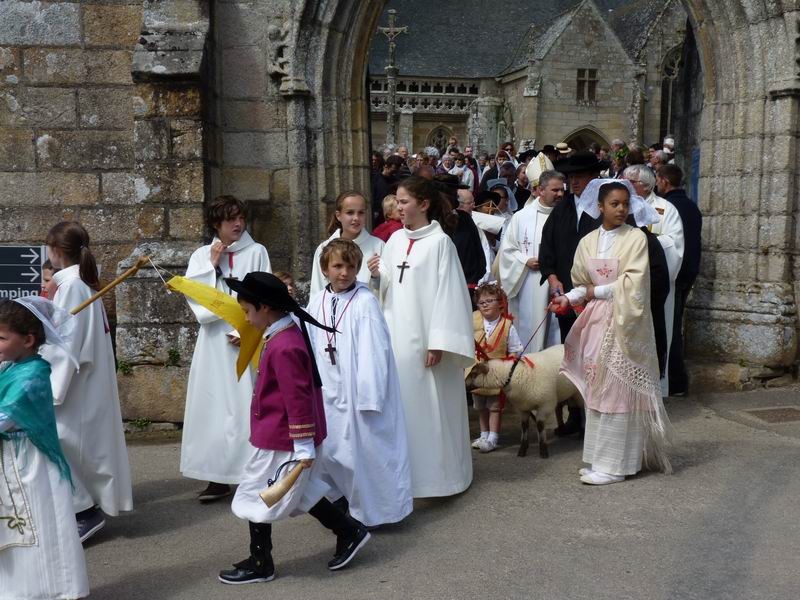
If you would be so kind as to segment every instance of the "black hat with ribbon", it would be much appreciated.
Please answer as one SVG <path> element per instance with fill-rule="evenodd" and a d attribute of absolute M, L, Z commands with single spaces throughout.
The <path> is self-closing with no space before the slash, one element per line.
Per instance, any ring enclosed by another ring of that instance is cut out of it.
<path fill-rule="evenodd" d="M 562 161 L 561 160 L 556 163 L 555 168 L 563 174 L 569 174 L 585 172 L 588 173 L 595 173 L 600 171 L 609 166 L 607 162 L 598 159 L 596 155 L 590 151 L 583 151 L 575 154 Z"/>
<path fill-rule="evenodd" d="M 321 324 L 304 310 L 300 306 L 295 299 L 291 297 L 285 284 L 273 274 L 265 272 L 251 272 L 246 275 L 243 280 L 232 278 L 225 278 L 225 282 L 230 289 L 246 298 L 252 298 L 275 310 L 294 314 L 300 320 L 303 337 L 311 359 L 316 387 L 321 387 L 321 381 L 306 326 L 307 323 L 334 334 L 336 329 Z"/>

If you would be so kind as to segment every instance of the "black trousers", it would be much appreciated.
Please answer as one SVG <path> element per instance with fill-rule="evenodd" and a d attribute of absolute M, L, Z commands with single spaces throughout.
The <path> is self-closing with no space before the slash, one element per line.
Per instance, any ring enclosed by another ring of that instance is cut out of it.
<path fill-rule="evenodd" d="M 687 393 L 689 382 L 684 360 L 683 320 L 685 307 L 688 296 L 692 289 L 693 283 L 687 286 L 676 283 L 675 290 L 675 303 L 672 344 L 670 348 L 668 369 L 669 381 L 669 394 Z"/>

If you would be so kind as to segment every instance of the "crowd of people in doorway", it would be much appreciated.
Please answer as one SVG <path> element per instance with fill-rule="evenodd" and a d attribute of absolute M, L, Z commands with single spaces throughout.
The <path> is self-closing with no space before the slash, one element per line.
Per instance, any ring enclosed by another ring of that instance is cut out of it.
<path fill-rule="evenodd" d="M 344 191 L 335 199 L 329 229 L 313 255 L 308 302 L 301 302 L 291 273 L 272 271 L 269 252 L 247 232 L 247 205 L 233 196 L 219 196 L 206 207 L 206 220 L 214 239 L 191 255 L 185 278 L 235 297 L 249 324 L 264 332 L 258 367 L 236 372 L 243 337 L 207 305 L 188 300 L 200 327 L 189 375 L 179 470 L 186 477 L 206 482 L 197 500 L 210 503 L 232 496 L 232 512 L 248 524 L 250 541 L 248 557 L 217 575 L 226 584 L 265 582 L 274 578 L 272 523 L 307 512 L 336 536 L 329 570 L 348 566 L 380 526 L 403 521 L 413 510 L 413 499 L 462 494 L 472 484 L 472 449 L 485 453 L 498 448 L 504 388 L 471 390 L 480 430 L 470 437 L 465 377 L 478 363 L 498 359 L 535 369 L 523 356 L 558 346 L 564 352 L 559 372 L 580 391 L 585 409 L 573 405 L 556 434 L 584 436 L 583 463 L 577 475 L 587 486 L 619 483 L 646 467 L 669 472 L 669 421 L 662 397 L 688 392 L 682 333 L 684 307 L 699 271 L 701 213 L 684 191 L 683 172 L 674 163 L 672 138 L 649 150 L 615 140 L 610 147 L 576 152 L 563 143 L 519 153 L 507 142 L 492 157 L 452 140 L 443 153 L 430 147 L 411 156 L 405 147 L 372 156 L 372 191 Z M 103 528 L 106 518 L 133 509 L 131 481 L 122 427 L 108 321 L 101 301 L 72 318 L 67 314 L 101 287 L 88 233 L 78 222 L 55 225 L 46 239 L 52 272 L 43 297 L 0 301 L 0 438 L 2 442 L 0 518 L 10 523 L 0 530 L 0 576 L 18 598 L 84 597 L 89 588 L 81 544 Z M 285 484 L 283 495 L 268 504 L 262 492 L 274 482 Z"/>

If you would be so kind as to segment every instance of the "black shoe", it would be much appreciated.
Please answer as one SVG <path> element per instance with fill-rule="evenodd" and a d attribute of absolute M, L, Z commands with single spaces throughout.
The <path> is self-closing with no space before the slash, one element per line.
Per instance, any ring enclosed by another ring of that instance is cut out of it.
<path fill-rule="evenodd" d="M 85 542 L 103 528 L 106 523 L 102 510 L 96 506 L 76 514 L 76 518 L 79 536 L 81 543 Z"/>
<path fill-rule="evenodd" d="M 363 525 L 359 525 L 354 536 L 347 538 L 337 537 L 337 546 L 334 558 L 328 564 L 329 570 L 337 570 L 342 568 L 349 564 L 358 552 L 366 543 L 371 538 L 370 534 Z"/>
<path fill-rule="evenodd" d="M 212 482 L 209 482 L 208 486 L 198 496 L 198 500 L 201 502 L 212 502 L 227 497 L 233 493 L 231 488 L 228 484 L 224 484 Z"/>
<path fill-rule="evenodd" d="M 218 578 L 221 583 L 235 585 L 265 582 L 272 581 L 275 577 L 274 566 L 271 559 L 264 565 L 260 565 L 252 557 L 233 565 L 235 569 L 221 571 Z"/>

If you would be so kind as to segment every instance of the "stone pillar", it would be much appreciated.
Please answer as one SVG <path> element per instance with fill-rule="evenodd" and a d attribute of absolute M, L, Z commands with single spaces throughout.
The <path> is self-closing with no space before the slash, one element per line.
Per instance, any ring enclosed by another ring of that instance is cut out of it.
<path fill-rule="evenodd" d="M 477 152 L 487 152 L 491 154 L 495 152 L 500 142 L 499 138 L 498 123 L 503 103 L 500 98 L 493 96 L 481 96 L 472 103 L 471 112 L 467 122 L 468 138 L 469 142 Z"/>
<path fill-rule="evenodd" d="M 408 147 L 410 152 L 414 151 L 413 145 L 414 139 L 414 115 L 413 110 L 407 108 L 403 108 L 399 116 L 398 141 L 398 145 L 404 145 Z"/>

